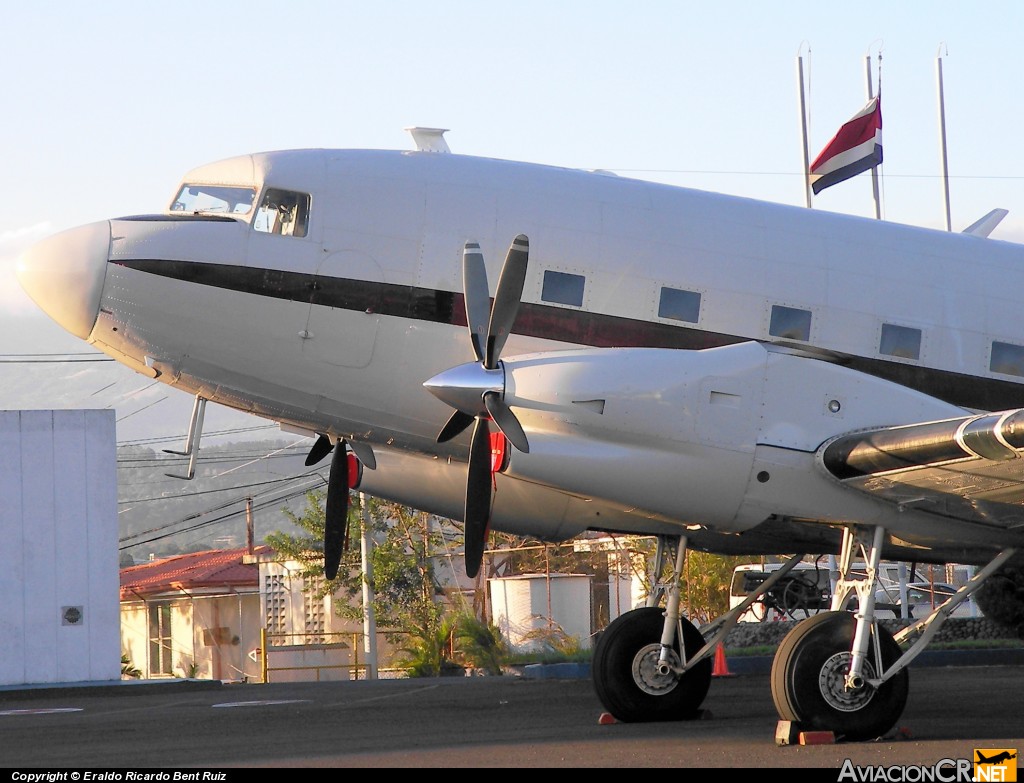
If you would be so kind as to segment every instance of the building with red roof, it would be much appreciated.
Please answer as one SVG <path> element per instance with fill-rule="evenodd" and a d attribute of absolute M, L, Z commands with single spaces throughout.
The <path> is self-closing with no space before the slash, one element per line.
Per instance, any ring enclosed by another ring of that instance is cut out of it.
<path fill-rule="evenodd" d="M 263 621 L 261 609 L 259 559 L 271 553 L 270 547 L 257 547 L 251 554 L 247 549 L 215 550 L 178 555 L 125 568 L 120 570 L 121 650 L 144 678 L 183 677 L 231 680 L 260 679 L 259 658 L 249 654 L 259 647 Z"/>

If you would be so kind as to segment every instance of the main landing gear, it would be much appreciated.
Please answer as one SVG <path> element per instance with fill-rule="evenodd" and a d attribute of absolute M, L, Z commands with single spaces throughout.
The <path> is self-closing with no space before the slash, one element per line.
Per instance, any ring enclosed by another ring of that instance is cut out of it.
<path fill-rule="evenodd" d="M 984 580 L 1014 554 L 1014 550 L 1004 550 L 944 604 L 894 636 L 879 625 L 875 618 L 876 575 L 886 531 L 879 527 L 854 527 L 844 529 L 839 578 L 832 600 L 832 610 L 800 622 L 782 641 L 773 662 L 771 681 L 773 699 L 780 718 L 795 722 L 800 729 L 830 731 L 845 740 L 866 740 L 882 736 L 894 726 L 906 705 L 909 689 L 908 665 L 916 658 L 959 603 L 966 599 Z M 852 565 L 856 552 L 864 559 L 865 570 L 854 575 Z M 839 611 L 855 593 L 857 608 L 855 612 Z M 916 638 L 904 651 L 899 643 Z"/>
<path fill-rule="evenodd" d="M 875 578 L 885 532 L 882 528 L 856 532 L 847 527 L 844 533 L 840 564 L 840 577 L 833 596 L 832 610 L 799 623 L 784 639 L 773 661 L 771 680 L 773 699 L 781 719 L 796 722 L 803 730 L 826 730 L 851 740 L 871 739 L 882 735 L 892 728 L 905 707 L 909 688 L 909 675 L 905 668 L 894 671 L 894 666 L 902 652 L 891 635 L 874 621 Z M 865 562 L 864 579 L 853 580 L 851 572 L 854 554 L 859 549 Z M 852 593 L 856 593 L 858 606 L 856 614 L 838 610 Z"/>
<path fill-rule="evenodd" d="M 604 630 L 595 650 L 592 665 L 592 674 L 596 692 L 603 705 L 618 720 L 626 722 L 681 720 L 695 717 L 708 691 L 711 677 L 711 658 L 707 655 L 700 656 L 705 641 L 696 627 L 680 614 L 679 578 L 685 560 L 686 538 L 677 538 L 674 574 L 670 582 L 656 586 L 648 606 L 622 614 Z M 660 537 L 654 572 L 660 575 L 669 539 Z M 661 593 L 667 594 L 667 609 L 656 608 Z"/>
<path fill-rule="evenodd" d="M 603 705 L 617 719 L 626 723 L 690 719 L 697 716 L 709 688 L 712 671 L 712 654 L 743 612 L 789 573 L 801 557 L 796 556 L 763 583 L 737 607 L 713 623 L 699 630 L 680 613 L 680 580 L 685 562 L 686 538 L 659 537 L 654 573 L 661 574 L 668 550 L 675 546 L 674 568 L 669 580 L 656 586 L 646 606 L 621 615 L 605 629 L 596 647 L 592 663 L 592 675 L 596 692 Z M 657 608 L 664 595 L 666 609 Z"/>
<path fill-rule="evenodd" d="M 879 527 L 851 527 L 844 530 L 839 579 L 832 598 L 831 610 L 802 621 L 785 637 L 776 654 L 771 673 L 771 692 L 780 718 L 794 723 L 803 731 L 830 731 L 843 740 L 864 740 L 882 736 L 894 726 L 906 705 L 909 689 L 908 665 L 918 656 L 955 608 L 1016 552 L 1005 549 L 941 606 L 893 636 L 875 620 L 875 579 L 886 531 Z M 802 558 L 796 554 L 738 606 L 700 630 L 681 616 L 679 582 L 685 560 L 686 538 L 660 538 L 655 572 L 660 574 L 667 550 L 675 543 L 673 576 L 654 590 L 647 607 L 627 612 L 608 626 L 597 643 L 592 664 L 594 687 L 603 705 L 616 719 L 626 722 L 679 720 L 696 717 L 710 686 L 712 654 L 745 611 L 788 574 Z M 856 554 L 863 558 L 866 569 L 855 572 L 852 566 Z M 664 611 L 656 607 L 662 596 L 666 598 Z M 856 611 L 840 611 L 855 601 Z"/>

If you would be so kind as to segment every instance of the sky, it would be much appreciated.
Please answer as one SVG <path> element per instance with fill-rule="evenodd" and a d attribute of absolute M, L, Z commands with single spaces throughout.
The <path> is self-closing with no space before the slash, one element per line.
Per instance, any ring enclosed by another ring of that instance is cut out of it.
<path fill-rule="evenodd" d="M 881 79 L 885 160 L 881 180 L 884 219 L 944 229 L 935 59 L 942 54 L 953 230 L 961 230 L 997 206 L 1011 212 L 992 237 L 1024 243 L 1024 156 L 1016 132 L 1024 124 L 1018 90 L 1024 79 L 1024 3 L 1003 0 L 984 4 L 909 0 L 852 10 L 848 4 L 790 1 L 697 3 L 680 0 L 485 3 L 454 0 L 370 3 L 349 0 L 225 3 L 56 2 L 45 0 L 6 7 L 0 33 L 0 66 L 5 73 L 0 148 L 0 408 L 114 407 L 120 440 L 185 433 L 191 400 L 111 362 L 66 363 L 89 355 L 42 357 L 25 354 L 90 352 L 88 345 L 62 332 L 23 295 L 12 274 L 18 254 L 36 240 L 79 223 L 164 209 L 186 170 L 236 154 L 293 147 L 412 148 L 406 126 L 448 127 L 447 142 L 458 153 L 582 168 L 802 206 L 804 201 L 796 61 L 804 60 L 811 159 L 866 101 L 865 58 L 870 56 L 875 87 Z M 822 192 L 813 208 L 872 217 L 875 213 L 867 174 Z M 261 421 L 222 410 L 207 412 L 207 430 L 259 425 Z"/>

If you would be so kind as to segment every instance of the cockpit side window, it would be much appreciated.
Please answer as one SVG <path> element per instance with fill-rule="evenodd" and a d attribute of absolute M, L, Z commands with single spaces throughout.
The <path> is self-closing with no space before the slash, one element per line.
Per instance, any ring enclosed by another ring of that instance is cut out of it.
<path fill-rule="evenodd" d="M 187 183 L 179 190 L 169 209 L 173 213 L 196 214 L 222 214 L 245 215 L 251 211 L 256 195 L 255 189 L 248 187 L 241 187 Z"/>
<path fill-rule="evenodd" d="M 297 237 L 306 237 L 308 230 L 310 196 L 304 193 L 268 188 L 256 213 L 253 223 L 254 230 L 262 232 Z"/>

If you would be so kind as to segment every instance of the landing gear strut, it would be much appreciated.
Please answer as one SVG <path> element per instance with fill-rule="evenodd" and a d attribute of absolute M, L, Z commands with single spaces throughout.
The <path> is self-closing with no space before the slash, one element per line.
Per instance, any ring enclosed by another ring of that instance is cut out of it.
<path fill-rule="evenodd" d="M 774 658 L 771 676 L 772 696 L 781 719 L 797 722 L 803 730 L 826 730 L 850 740 L 863 740 L 881 736 L 893 727 L 905 707 L 909 686 L 909 676 L 905 669 L 887 675 L 902 653 L 891 635 L 874 621 L 875 579 L 885 535 L 883 527 L 863 529 L 845 529 L 840 560 L 840 578 L 833 597 L 832 610 L 801 622 L 785 637 Z M 859 549 L 865 562 L 865 579 L 853 579 L 852 568 L 854 556 Z M 855 614 L 840 610 L 851 593 L 856 593 L 858 608 Z"/>
<path fill-rule="evenodd" d="M 675 546 L 675 559 L 671 578 L 654 586 L 646 607 L 623 614 L 605 629 L 594 652 L 592 672 L 596 692 L 604 707 L 621 722 L 663 721 L 695 718 L 708 690 L 712 671 L 712 656 L 743 613 L 783 581 L 802 558 L 797 554 L 752 591 L 741 603 L 711 623 L 698 630 L 680 611 L 680 585 L 687 543 L 686 537 L 673 538 L 662 536 L 658 540 L 654 573 L 661 574 L 670 549 Z M 664 611 L 657 606 L 662 597 L 667 605 Z"/>
<path fill-rule="evenodd" d="M 879 527 L 845 528 L 840 563 L 840 578 L 833 596 L 831 610 L 801 622 L 785 637 L 774 658 L 771 676 L 772 695 L 780 718 L 795 722 L 803 730 L 830 731 L 847 740 L 864 740 L 882 736 L 894 726 L 906 705 L 909 689 L 908 665 L 920 652 L 957 605 L 967 598 L 983 581 L 1015 553 L 1012 549 L 1004 550 L 942 606 L 894 636 L 879 625 L 874 616 L 876 575 L 886 531 Z M 863 578 L 853 573 L 852 563 L 858 550 L 866 565 Z M 855 613 L 840 611 L 854 592 L 858 606 Z M 920 637 L 904 652 L 897 643 L 916 634 Z"/>
<path fill-rule="evenodd" d="M 667 596 L 667 607 L 663 610 L 652 605 L 625 613 L 610 624 L 603 633 L 594 652 L 592 672 L 596 692 L 603 705 L 617 719 L 624 722 L 662 721 L 687 719 L 695 716 L 709 689 L 712 668 L 710 656 L 703 652 L 704 638 L 694 625 L 680 614 L 679 580 L 685 560 L 686 538 L 680 537 L 676 544 L 676 557 L 672 581 L 662 587 Z M 658 550 L 658 574 L 667 540 L 661 539 Z"/>

